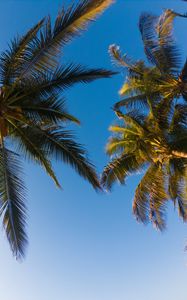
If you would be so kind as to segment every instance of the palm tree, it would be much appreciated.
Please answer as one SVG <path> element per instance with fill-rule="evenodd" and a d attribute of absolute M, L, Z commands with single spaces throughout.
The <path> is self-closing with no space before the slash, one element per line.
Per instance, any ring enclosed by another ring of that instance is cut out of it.
<path fill-rule="evenodd" d="M 183 220 L 187 222 L 187 184 L 186 180 L 187 172 L 187 106 L 186 102 L 187 98 L 187 63 L 183 66 L 182 71 L 179 71 L 179 55 L 172 36 L 172 23 L 175 16 L 182 16 L 170 10 L 166 10 L 159 18 L 149 14 L 143 14 L 140 19 L 140 29 L 144 44 L 145 53 L 151 65 L 145 65 L 144 61 L 140 61 L 134 62 L 126 56 L 122 56 L 118 47 L 113 44 L 110 48 L 110 52 L 119 65 L 126 68 L 128 72 L 126 81 L 119 93 L 123 98 L 113 106 L 118 118 L 123 120 L 124 124 L 110 127 L 110 129 L 114 134 L 107 146 L 107 152 L 112 158 L 111 162 L 106 166 L 103 172 L 101 182 L 105 188 L 110 189 L 115 181 L 119 181 L 123 185 L 126 177 L 131 174 L 143 171 L 145 173 L 136 190 L 133 205 L 133 211 L 137 219 L 146 224 L 150 219 L 155 226 L 161 230 L 165 228 L 165 206 L 169 199 L 173 200 L 174 204 L 178 203 L 179 213 Z M 125 113 L 121 112 L 122 107 L 125 107 Z"/>
<path fill-rule="evenodd" d="M 84 178 L 90 182 L 94 189 L 99 190 L 100 186 L 94 167 L 87 157 L 87 153 L 83 146 L 76 142 L 71 132 L 66 129 L 67 123 L 72 122 L 79 124 L 78 120 L 67 112 L 62 94 L 66 89 L 77 83 L 88 83 L 99 78 L 110 77 L 113 73 L 103 69 L 89 69 L 77 64 L 59 65 L 61 49 L 75 37 L 80 35 L 86 29 L 88 24 L 106 9 L 114 1 L 110 0 L 82 0 L 77 4 L 72 4 L 68 9 L 62 8 L 52 27 L 50 17 L 41 20 L 23 36 L 15 38 L 11 43 L 8 50 L 4 51 L 0 56 L 0 173 L 0 212 L 4 228 L 12 251 L 16 258 L 20 258 L 24 256 L 27 239 L 25 228 L 26 223 L 25 186 L 22 177 L 22 167 L 21 162 L 24 158 L 35 162 L 41 166 L 54 181 L 59 188 L 60 186 L 52 167 L 51 162 L 53 158 L 70 165 Z"/>
<path fill-rule="evenodd" d="M 187 101 L 187 62 L 180 68 L 181 58 L 173 37 L 173 19 L 178 16 L 187 18 L 187 15 L 182 15 L 168 9 L 159 17 L 145 13 L 140 16 L 139 27 L 144 46 L 144 51 L 149 64 L 147 64 L 142 60 L 134 61 L 126 55 L 122 56 L 119 47 L 115 45 L 110 46 L 110 53 L 114 61 L 120 66 L 127 70 L 127 78 L 119 93 L 122 99 L 114 105 L 114 110 L 118 110 L 123 107 L 127 108 L 149 108 L 149 101 L 153 105 L 159 101 L 161 106 L 165 108 L 165 113 L 168 113 L 174 103 L 174 100 L 181 98 L 185 101 Z M 166 112 L 166 106 L 168 110 Z"/>
<path fill-rule="evenodd" d="M 145 173 L 136 190 L 133 202 L 133 213 L 140 222 L 147 223 L 150 219 L 155 226 L 161 230 L 165 229 L 165 208 L 169 199 L 172 199 L 174 204 L 178 204 L 179 215 L 187 222 L 187 183 L 186 179 L 187 173 L 187 129 L 186 125 L 187 119 L 187 107 L 183 110 L 183 106 L 178 106 L 169 123 L 166 119 L 165 128 L 161 130 L 157 120 L 151 113 L 147 116 L 134 110 L 125 114 L 118 112 L 118 117 L 123 120 L 123 124 L 119 124 L 109 127 L 113 134 L 109 141 L 106 149 L 108 154 L 112 156 L 112 160 L 105 168 L 102 175 L 101 183 L 106 189 L 110 190 L 113 184 L 118 180 L 121 184 L 125 183 L 125 179 L 132 174 L 140 172 Z M 180 153 L 185 153 L 184 158 Z"/>

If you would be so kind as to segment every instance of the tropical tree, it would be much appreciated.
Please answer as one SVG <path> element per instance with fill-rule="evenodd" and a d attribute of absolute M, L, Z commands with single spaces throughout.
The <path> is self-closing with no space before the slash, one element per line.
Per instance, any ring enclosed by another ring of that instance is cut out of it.
<path fill-rule="evenodd" d="M 179 106 L 175 112 L 170 122 L 165 121 L 165 128 L 161 130 L 157 119 L 152 115 L 146 115 L 134 110 L 125 114 L 118 113 L 119 118 L 123 120 L 123 124 L 117 124 L 109 128 L 114 133 L 107 146 L 107 153 L 112 156 L 112 160 L 105 168 L 103 172 L 101 182 L 106 189 L 110 190 L 113 184 L 117 181 L 123 184 L 129 175 L 141 172 L 145 172 L 136 190 L 133 203 L 133 212 L 139 221 L 146 223 L 151 220 L 155 226 L 161 230 L 165 228 L 165 215 L 166 205 L 169 199 L 173 200 L 174 204 L 178 204 L 179 215 L 187 222 L 187 183 L 186 179 L 187 173 L 187 130 L 186 126 L 187 118 L 187 110 L 184 112 L 182 107 Z"/>
<path fill-rule="evenodd" d="M 114 1 L 110 0 L 85 0 L 66 8 L 61 9 L 52 27 L 50 16 L 41 20 L 23 36 L 17 37 L 10 43 L 9 48 L 0 55 L 0 175 L 0 213 L 5 231 L 12 251 L 16 258 L 20 258 L 24 256 L 27 239 L 25 228 L 26 222 L 25 187 L 22 176 L 22 162 L 24 158 L 39 164 L 54 181 L 59 188 L 59 183 L 51 164 L 53 158 L 70 165 L 84 178 L 89 181 L 95 190 L 99 190 L 100 186 L 95 169 L 87 157 L 87 153 L 83 146 L 76 142 L 72 133 L 66 128 L 69 121 L 79 124 L 79 120 L 67 112 L 62 94 L 66 89 L 77 83 L 88 83 L 99 78 L 110 77 L 113 73 L 104 69 L 89 69 L 78 64 L 60 65 L 60 56 L 62 48 L 75 37 L 80 35 L 87 27 L 87 25 L 106 9 Z"/>
<path fill-rule="evenodd" d="M 126 68 L 127 72 L 126 80 L 120 91 L 122 99 L 114 105 L 114 109 L 118 117 L 123 120 L 123 124 L 116 125 L 109 127 L 113 134 L 106 148 L 107 152 L 111 157 L 111 161 L 105 168 L 103 172 L 101 182 L 105 188 L 110 189 L 114 182 L 118 181 L 123 184 L 127 176 L 134 173 L 141 172 L 145 173 L 142 178 L 136 190 L 133 205 L 133 212 L 139 221 L 146 223 L 151 220 L 155 226 L 161 230 L 165 228 L 165 211 L 166 205 L 169 199 L 173 200 L 174 204 L 178 203 L 179 215 L 187 222 L 187 117 L 187 72 L 187 63 L 183 66 L 181 71 L 179 71 L 179 55 L 172 36 L 172 25 L 174 17 L 178 16 L 182 16 L 170 10 L 166 10 L 159 18 L 149 14 L 143 14 L 140 18 L 140 30 L 144 44 L 145 53 L 148 59 L 150 64 L 146 65 L 143 61 L 134 62 L 126 56 L 122 56 L 118 47 L 113 44 L 110 48 L 110 52 L 119 65 Z M 120 111 L 125 108 L 125 112 Z"/>
<path fill-rule="evenodd" d="M 142 14 L 139 21 L 139 27 L 144 47 L 144 51 L 149 64 L 147 64 L 142 60 L 134 61 L 126 55 L 121 55 L 120 48 L 115 45 L 110 46 L 109 50 L 113 60 L 120 66 L 127 71 L 127 77 L 119 93 L 122 99 L 114 105 L 114 110 L 118 110 L 123 107 L 127 108 L 150 108 L 149 104 L 150 100 L 153 105 L 159 101 L 164 109 L 168 108 L 167 114 L 174 102 L 174 100 L 181 98 L 185 101 L 187 100 L 187 61 L 181 68 L 181 57 L 173 36 L 173 24 L 174 18 L 178 16 L 187 18 L 187 15 L 182 15 L 168 9 L 159 17 L 146 13 Z"/>

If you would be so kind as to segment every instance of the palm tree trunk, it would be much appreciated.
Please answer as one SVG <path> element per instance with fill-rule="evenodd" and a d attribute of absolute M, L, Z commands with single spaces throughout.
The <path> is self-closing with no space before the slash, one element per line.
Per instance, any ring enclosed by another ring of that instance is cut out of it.
<path fill-rule="evenodd" d="M 186 152 L 182 152 L 173 150 L 172 153 L 175 157 L 183 158 L 187 158 L 187 153 Z"/>

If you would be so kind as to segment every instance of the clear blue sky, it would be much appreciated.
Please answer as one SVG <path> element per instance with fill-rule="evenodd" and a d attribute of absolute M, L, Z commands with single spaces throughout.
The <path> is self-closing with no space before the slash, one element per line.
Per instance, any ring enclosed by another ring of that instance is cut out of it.
<path fill-rule="evenodd" d="M 4 300 L 180 300 L 187 300 L 187 254 L 183 251 L 187 241 L 187 228 L 178 217 L 172 206 L 169 207 L 168 222 L 168 230 L 162 234 L 156 231 L 150 226 L 144 226 L 137 223 L 131 213 L 132 200 L 135 187 L 138 181 L 137 177 L 129 178 L 127 186 L 122 187 L 116 186 L 111 194 L 101 195 L 96 194 L 90 186 L 80 178 L 67 166 L 56 164 L 56 170 L 61 180 L 64 191 L 58 191 L 44 173 L 37 168 L 30 165 L 26 166 L 26 180 L 29 192 L 28 203 L 29 210 L 28 231 L 30 242 L 26 259 L 23 263 L 18 263 L 12 258 L 8 244 L 1 233 L 0 240 L 0 297 Z M 187 3 L 177 0 L 170 1 L 162 0 L 117 0 L 115 4 L 95 23 L 91 25 L 88 31 L 80 38 L 67 47 L 63 58 L 64 62 L 73 61 L 82 63 L 89 66 L 112 68 L 108 52 L 108 46 L 113 43 L 119 44 L 124 51 L 136 58 L 144 58 L 143 49 L 137 25 L 139 16 L 142 11 L 149 11 L 160 14 L 164 8 L 173 8 L 181 12 L 187 11 Z M 119 98 L 117 92 L 123 81 L 123 76 L 119 75 L 112 79 L 101 80 L 86 86 L 80 85 L 75 87 L 67 93 L 68 105 L 71 112 L 81 119 L 82 126 L 75 129 L 80 141 L 87 145 L 92 159 L 100 172 L 107 161 L 104 151 L 105 143 L 109 135 L 107 128 L 115 118 L 111 108 L 114 103 Z M 23 33 L 42 17 L 49 13 L 54 17 L 63 3 L 69 4 L 69 0 L 60 1 L 56 0 L 0 0 L 0 50 L 6 49 L 7 43 L 17 33 Z M 176 20 L 176 35 L 178 43 L 183 50 L 183 59 L 187 50 L 187 25 L 186 20 Z"/>

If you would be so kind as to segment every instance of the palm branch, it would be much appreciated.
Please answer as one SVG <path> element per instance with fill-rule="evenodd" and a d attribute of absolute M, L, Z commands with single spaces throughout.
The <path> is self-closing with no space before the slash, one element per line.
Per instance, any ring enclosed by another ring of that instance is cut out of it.
<path fill-rule="evenodd" d="M 17 258 L 21 258 L 25 252 L 25 247 L 27 243 L 27 237 L 25 231 L 26 219 L 26 215 L 25 190 L 24 183 L 22 177 L 22 168 L 19 155 L 14 152 L 10 150 L 5 147 L 4 143 L 2 142 L 0 152 L 0 214 L 2 218 L 3 224 L 11 249 L 13 253 Z"/>
<path fill-rule="evenodd" d="M 15 39 L 10 45 L 8 50 L 3 53 L 0 58 L 1 74 L 3 75 L 1 79 L 3 85 L 13 82 L 18 81 L 23 78 L 27 78 L 40 71 L 49 71 L 56 68 L 59 63 L 59 55 L 63 47 L 75 37 L 80 35 L 88 26 L 89 23 L 97 18 L 108 6 L 114 2 L 113 0 L 97 0 L 99 1 L 91 0 L 82 0 L 75 4 L 71 4 L 66 10 L 64 6 L 57 16 L 53 27 L 50 16 L 41 21 L 23 37 Z"/>

